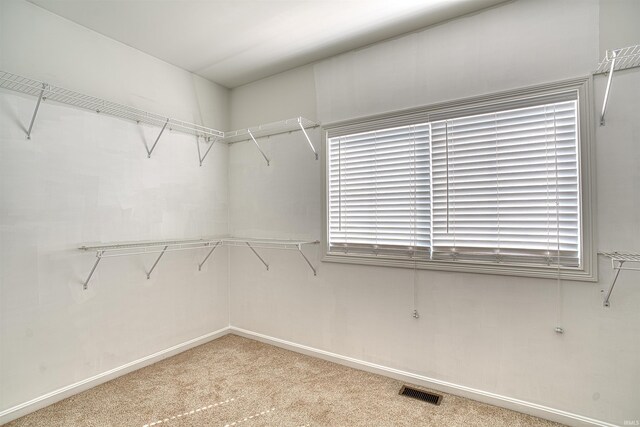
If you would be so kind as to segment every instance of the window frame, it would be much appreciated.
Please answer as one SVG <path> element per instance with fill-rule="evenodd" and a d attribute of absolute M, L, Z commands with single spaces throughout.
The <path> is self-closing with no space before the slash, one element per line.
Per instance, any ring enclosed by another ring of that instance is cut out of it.
<path fill-rule="evenodd" d="M 322 261 L 364 265 L 504 275 L 584 281 L 597 282 L 597 258 L 594 229 L 595 219 L 595 182 L 594 130 L 592 88 L 592 76 L 577 78 L 457 100 L 420 107 L 342 121 L 323 124 L 322 177 Z M 530 105 L 537 98 L 547 97 L 574 91 L 577 97 L 578 164 L 580 208 L 580 267 L 564 267 L 509 263 L 491 263 L 486 261 L 413 259 L 390 255 L 377 255 L 329 251 L 329 187 L 328 130 L 339 128 L 353 129 L 353 132 L 381 129 L 404 123 L 408 124 L 445 119 L 494 111 L 504 104 L 514 108 Z"/>

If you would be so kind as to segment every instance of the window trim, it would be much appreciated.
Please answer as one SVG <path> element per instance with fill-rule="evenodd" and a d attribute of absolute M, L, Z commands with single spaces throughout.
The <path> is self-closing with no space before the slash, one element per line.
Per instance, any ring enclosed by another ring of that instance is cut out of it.
<path fill-rule="evenodd" d="M 593 282 L 597 281 L 597 256 L 594 227 L 595 221 L 595 181 L 594 130 L 592 88 L 593 76 L 582 77 L 442 103 L 342 121 L 323 124 L 322 177 L 322 262 L 332 262 L 376 266 L 504 275 L 558 279 L 558 268 L 515 263 L 503 264 L 472 261 L 414 260 L 386 255 L 376 255 L 330 252 L 329 248 L 328 155 L 327 157 L 328 130 L 349 126 L 355 132 L 362 130 L 371 130 L 375 127 L 382 128 L 429 118 L 433 120 L 448 118 L 491 109 L 500 104 L 525 105 L 536 98 L 573 91 L 577 92 L 578 106 L 577 116 L 579 136 L 578 153 L 578 165 L 580 177 L 579 186 L 581 201 L 580 222 L 581 267 L 560 267 L 560 279 Z"/>

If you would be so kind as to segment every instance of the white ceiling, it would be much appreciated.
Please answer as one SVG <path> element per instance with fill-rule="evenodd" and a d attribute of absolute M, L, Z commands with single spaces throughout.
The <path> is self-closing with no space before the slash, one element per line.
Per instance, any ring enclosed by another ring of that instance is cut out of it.
<path fill-rule="evenodd" d="M 33 3 L 88 28 L 225 86 L 231 88 L 302 65 L 495 5 L 506 0 L 88 0 L 28 0 Z"/>

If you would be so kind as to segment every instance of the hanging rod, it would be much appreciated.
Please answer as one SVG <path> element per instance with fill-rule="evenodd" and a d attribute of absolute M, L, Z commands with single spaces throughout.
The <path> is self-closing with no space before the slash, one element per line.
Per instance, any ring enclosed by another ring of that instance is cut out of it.
<path fill-rule="evenodd" d="M 307 241 L 289 240 L 224 237 L 222 238 L 212 238 L 177 240 L 132 242 L 86 246 L 82 246 L 78 249 L 87 252 L 95 252 L 96 260 L 87 278 L 83 283 L 83 288 L 86 289 L 101 259 L 110 257 L 129 256 L 154 253 L 159 254 L 149 272 L 145 273 L 148 280 L 157 266 L 160 260 L 166 252 L 203 249 L 209 249 L 208 253 L 198 265 L 199 272 L 218 246 L 240 246 L 249 247 L 265 266 L 268 270 L 269 266 L 255 249 L 272 249 L 295 250 L 301 254 L 315 275 L 317 275 L 317 269 L 312 264 L 302 250 L 305 245 L 318 244 L 319 241 Z"/>
<path fill-rule="evenodd" d="M 610 258 L 612 268 L 615 272 L 615 274 L 611 284 L 605 296 L 603 304 L 606 308 L 610 306 L 610 297 L 621 270 L 636 271 L 640 271 L 640 253 L 609 252 L 599 252 L 600 255 Z M 632 267 L 626 266 L 626 263 L 638 263 L 639 267 Z"/>
<path fill-rule="evenodd" d="M 318 161 L 318 153 L 311 140 L 307 132 L 308 129 L 312 129 L 320 126 L 318 123 L 302 117 L 293 118 L 252 127 L 233 131 L 225 132 L 222 142 L 229 144 L 246 141 L 253 141 L 269 165 L 269 160 L 258 143 L 256 139 L 294 132 L 301 131 L 313 154 Z"/>
<path fill-rule="evenodd" d="M 0 87 L 38 97 L 38 101 L 26 136 L 30 138 L 33 126 L 41 101 L 49 100 L 77 107 L 120 118 L 163 128 L 168 127 L 170 130 L 205 138 L 220 138 L 224 137 L 224 132 L 210 128 L 149 112 L 80 93 L 0 70 Z M 158 140 L 148 153 L 149 157 Z"/>
<path fill-rule="evenodd" d="M 608 73 L 608 77 L 600 119 L 600 126 L 605 126 L 605 115 L 613 77 L 614 71 L 616 71 L 638 67 L 640 67 L 640 44 L 619 49 L 610 50 L 606 51 L 605 56 L 596 69 L 593 74 L 595 75 Z"/>

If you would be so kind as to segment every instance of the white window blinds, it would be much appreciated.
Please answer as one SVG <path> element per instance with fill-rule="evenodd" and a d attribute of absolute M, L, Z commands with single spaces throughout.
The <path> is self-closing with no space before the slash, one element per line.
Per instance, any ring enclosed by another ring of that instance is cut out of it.
<path fill-rule="evenodd" d="M 433 203 L 433 259 L 479 260 L 579 266 L 579 206 L 576 101 L 563 102 L 440 121 L 432 123 Z"/>
<path fill-rule="evenodd" d="M 329 138 L 329 167 L 328 186 L 329 244 L 332 250 L 381 254 L 399 253 L 415 255 L 430 249 L 430 179 L 429 124 L 419 124 Z"/>
<path fill-rule="evenodd" d="M 424 120 L 424 115 L 409 116 L 378 123 L 386 129 L 365 131 L 367 126 L 375 126 L 375 121 L 328 131 L 328 238 L 330 251 L 381 255 L 392 254 L 402 258 L 421 256 L 436 260 L 546 265 L 574 267 L 580 266 L 580 200 L 578 150 L 577 97 L 574 93 L 509 104 L 491 109 L 485 105 L 473 114 L 447 118 L 446 112 L 434 112 L 429 123 L 406 125 L 407 120 Z M 390 126 L 394 120 L 403 126 Z"/>

